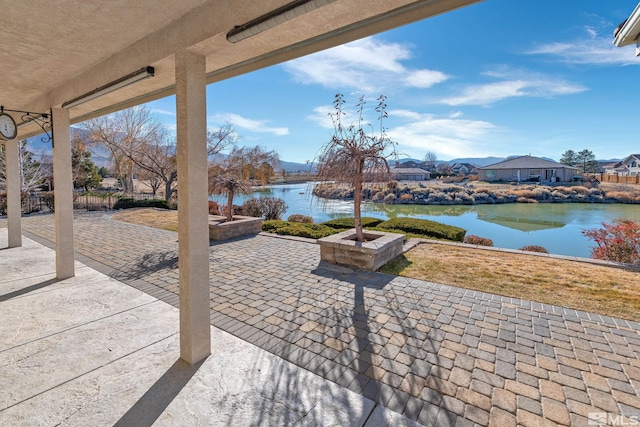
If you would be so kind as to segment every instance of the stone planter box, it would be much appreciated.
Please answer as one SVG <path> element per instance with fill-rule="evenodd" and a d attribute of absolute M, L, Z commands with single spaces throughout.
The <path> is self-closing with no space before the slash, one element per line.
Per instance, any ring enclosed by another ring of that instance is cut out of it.
<path fill-rule="evenodd" d="M 354 267 L 371 271 L 375 271 L 388 262 L 398 256 L 402 253 L 405 236 L 401 234 L 364 230 L 364 234 L 366 242 L 359 242 L 355 241 L 356 233 L 354 228 L 346 231 L 317 240 L 321 250 L 321 260 L 326 262 Z"/>
<path fill-rule="evenodd" d="M 231 239 L 237 237 L 248 235 L 254 235 L 260 233 L 262 228 L 262 218 L 251 217 L 234 215 L 232 222 L 226 221 L 226 217 L 215 215 L 209 215 L 209 239 L 218 241 Z"/>

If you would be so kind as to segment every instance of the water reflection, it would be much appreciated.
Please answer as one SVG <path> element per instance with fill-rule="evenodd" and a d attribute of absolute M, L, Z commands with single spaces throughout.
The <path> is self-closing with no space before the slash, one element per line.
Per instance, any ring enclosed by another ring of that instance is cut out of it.
<path fill-rule="evenodd" d="M 610 221 L 616 218 L 624 218 L 640 221 L 640 207 L 636 205 L 604 204 L 520 204 L 457 206 L 391 205 L 372 203 L 363 203 L 363 215 L 385 219 L 400 217 L 412 217 L 428 219 L 464 228 L 469 233 L 492 239 L 495 246 L 516 249 L 526 245 L 542 245 L 552 253 L 588 257 L 590 253 L 591 242 L 581 234 L 581 230 L 599 227 L 602 221 Z M 311 195 L 310 187 L 305 183 L 260 188 L 250 196 L 241 195 L 234 199 L 234 204 L 242 204 L 248 197 L 281 197 L 289 206 L 283 218 L 295 213 L 310 216 L 317 222 L 353 215 L 353 201 L 325 200 Z M 211 198 L 224 205 L 224 198 Z"/>

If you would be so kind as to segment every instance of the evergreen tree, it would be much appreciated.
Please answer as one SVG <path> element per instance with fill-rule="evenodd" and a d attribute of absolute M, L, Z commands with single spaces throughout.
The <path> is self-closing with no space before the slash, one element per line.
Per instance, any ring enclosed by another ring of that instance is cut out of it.
<path fill-rule="evenodd" d="M 572 150 L 568 150 L 563 153 L 559 163 L 564 164 L 570 166 L 575 166 L 579 163 L 578 161 L 576 152 Z"/>
<path fill-rule="evenodd" d="M 100 186 L 102 182 L 102 177 L 99 173 L 99 169 L 93 162 L 91 158 L 91 152 L 87 150 L 85 145 L 80 138 L 74 138 L 72 142 L 72 166 L 73 182 L 74 188 L 84 188 L 85 192 L 91 188 L 95 188 Z"/>
<path fill-rule="evenodd" d="M 598 167 L 598 163 L 595 159 L 595 156 L 592 151 L 585 149 L 577 153 L 576 157 L 579 165 L 582 169 L 583 173 L 593 173 L 597 172 Z"/>

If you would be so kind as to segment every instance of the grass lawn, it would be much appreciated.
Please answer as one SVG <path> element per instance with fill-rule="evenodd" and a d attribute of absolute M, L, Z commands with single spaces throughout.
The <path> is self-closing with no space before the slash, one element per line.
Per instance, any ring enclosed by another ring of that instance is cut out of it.
<path fill-rule="evenodd" d="M 392 274 L 512 297 L 520 298 L 633 320 L 640 321 L 640 272 L 531 255 L 513 254 L 437 244 L 421 244 L 404 255 L 384 266 L 381 271 Z M 173 231 L 177 231 L 177 211 L 148 208 L 122 210 L 112 215 L 114 219 Z"/>
<path fill-rule="evenodd" d="M 136 208 L 134 209 L 127 209 L 118 211 L 113 214 L 112 218 L 117 220 L 172 231 L 178 231 L 178 214 L 177 210 L 171 210 L 152 208 Z"/>
<path fill-rule="evenodd" d="M 436 244 L 421 244 L 381 268 L 382 272 L 475 290 L 524 299 L 633 320 L 640 321 L 640 272 L 532 255 L 513 254 Z"/>

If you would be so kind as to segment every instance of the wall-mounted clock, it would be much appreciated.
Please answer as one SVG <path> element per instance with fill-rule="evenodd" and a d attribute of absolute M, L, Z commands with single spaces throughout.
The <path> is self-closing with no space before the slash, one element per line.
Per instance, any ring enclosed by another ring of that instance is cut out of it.
<path fill-rule="evenodd" d="M 6 113 L 0 111 L 0 139 L 7 140 L 12 140 L 16 138 L 17 134 L 17 126 L 12 116 Z"/>

